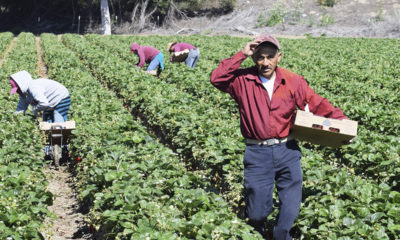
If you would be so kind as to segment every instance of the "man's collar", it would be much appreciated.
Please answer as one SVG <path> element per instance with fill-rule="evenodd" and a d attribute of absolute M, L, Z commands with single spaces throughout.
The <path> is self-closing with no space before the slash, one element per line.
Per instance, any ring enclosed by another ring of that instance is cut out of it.
<path fill-rule="evenodd" d="M 267 78 L 259 74 L 259 77 L 263 84 L 269 81 L 275 81 L 276 77 L 276 71 L 271 78 Z"/>
<path fill-rule="evenodd" d="M 263 84 L 260 78 L 259 79 L 259 74 L 257 69 L 254 65 L 254 67 L 250 68 L 251 69 L 250 74 L 249 74 L 245 77 L 250 80 L 253 80 L 260 84 Z M 284 82 L 284 74 L 283 76 L 282 71 L 278 66 L 275 71 L 276 72 L 275 77 L 275 82 L 278 82 L 278 84 L 281 84 L 283 79 Z"/>

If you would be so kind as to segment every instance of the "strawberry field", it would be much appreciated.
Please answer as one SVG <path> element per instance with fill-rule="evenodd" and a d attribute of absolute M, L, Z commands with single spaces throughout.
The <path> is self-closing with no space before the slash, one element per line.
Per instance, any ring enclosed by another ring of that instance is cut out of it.
<path fill-rule="evenodd" d="M 229 95 L 218 91 L 209 82 L 210 75 L 221 60 L 231 56 L 243 47 L 250 38 L 193 36 L 135 36 L 63 35 L 41 34 L 40 43 L 48 77 L 60 82 L 70 90 L 72 101 L 70 118 L 76 121 L 77 128 L 71 140 L 72 159 L 83 158 L 76 166 L 76 183 L 81 203 L 89 208 L 87 223 L 106 239 L 262 239 L 243 219 L 243 157 L 245 146 L 239 127 L 239 116 L 236 105 Z M 333 149 L 302 143 L 303 197 L 300 214 L 292 228 L 294 239 L 400 239 L 400 101 L 398 96 L 400 83 L 400 41 L 392 39 L 309 38 L 305 39 L 279 39 L 283 50 L 282 66 L 304 76 L 317 92 L 343 111 L 349 118 L 359 122 L 358 135 L 354 142 L 339 149 Z M 15 37 L 10 33 L 0 33 L 0 50 L 3 61 L 0 71 L 1 80 L 0 111 L 0 239 L 39 239 L 44 218 L 53 216 L 47 209 L 54 197 L 48 190 L 42 169 L 45 165 L 42 152 L 43 142 L 36 123 L 29 115 L 13 115 L 19 97 L 10 94 L 9 75 L 24 68 L 37 78 L 37 53 L 34 35 L 25 32 Z M 200 48 L 200 59 L 195 69 L 189 69 L 183 64 L 166 62 L 164 70 L 157 79 L 135 67 L 137 56 L 129 53 L 129 45 L 133 42 L 156 47 L 167 57 L 166 44 L 173 40 L 189 42 Z M 268 223 L 269 227 L 277 213 L 276 208 Z M 248 58 L 242 66 L 252 66 L 252 62 Z"/>

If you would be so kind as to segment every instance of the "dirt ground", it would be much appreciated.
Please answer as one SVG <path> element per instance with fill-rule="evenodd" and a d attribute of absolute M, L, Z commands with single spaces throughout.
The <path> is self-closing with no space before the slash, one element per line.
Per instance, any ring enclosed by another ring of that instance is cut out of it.
<path fill-rule="evenodd" d="M 49 182 L 48 190 L 54 195 L 54 200 L 52 205 L 47 208 L 56 215 L 56 219 L 47 218 L 44 225 L 47 226 L 42 229 L 42 234 L 46 240 L 51 240 L 78 239 L 82 240 L 89 239 L 95 239 L 91 234 L 85 231 L 87 227 L 84 220 L 84 215 L 79 211 L 80 207 L 80 204 L 77 198 L 77 193 L 74 189 L 74 185 L 73 176 L 67 166 L 60 166 L 57 170 L 51 166 L 47 166 L 43 171 L 47 177 L 47 181 Z M 40 42 L 40 38 L 36 37 L 37 56 L 38 60 L 37 64 L 38 68 L 37 70 L 40 77 L 47 78 L 47 68 L 43 60 Z"/>
<path fill-rule="evenodd" d="M 146 31 L 150 34 L 194 34 L 198 33 L 202 34 L 217 35 L 225 34 L 234 35 L 253 35 L 266 34 L 296 36 L 305 36 L 356 37 L 400 38 L 400 0 L 352 0 L 350 1 L 340 0 L 332 7 L 324 7 L 319 4 L 317 0 L 237 0 L 236 9 L 231 13 L 226 15 L 215 17 L 210 17 L 202 16 L 191 18 L 185 18 L 179 21 L 174 22 L 168 27 Z M 282 22 L 272 27 L 256 27 L 257 21 L 260 15 L 264 15 L 264 19 L 268 19 L 274 12 L 282 17 Z"/>
<path fill-rule="evenodd" d="M 89 234 L 84 234 L 81 230 L 85 228 L 84 216 L 79 210 L 80 205 L 77 199 L 76 193 L 73 188 L 74 186 L 71 175 L 66 166 L 62 166 L 57 170 L 50 167 L 43 170 L 48 177 L 49 185 L 48 187 L 49 191 L 53 193 L 55 197 L 53 205 L 49 206 L 49 210 L 57 216 L 57 219 L 47 219 L 45 225 L 48 226 L 42 233 L 46 240 L 82 239 L 95 239 Z"/>

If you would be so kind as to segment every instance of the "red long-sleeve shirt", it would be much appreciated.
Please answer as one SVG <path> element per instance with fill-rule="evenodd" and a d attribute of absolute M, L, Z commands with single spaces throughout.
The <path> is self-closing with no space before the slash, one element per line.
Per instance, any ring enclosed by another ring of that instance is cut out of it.
<path fill-rule="evenodd" d="M 182 42 L 183 43 L 177 43 L 173 46 L 174 52 L 177 52 L 182 51 L 186 49 L 190 50 L 195 49 L 197 48 L 192 45 L 191 44 Z"/>
<path fill-rule="evenodd" d="M 339 108 L 334 108 L 327 99 L 321 97 L 309 86 L 303 77 L 285 69 L 277 67 L 272 99 L 271 101 L 259 77 L 258 71 L 256 67 L 241 69 L 239 68 L 241 64 L 247 57 L 240 51 L 232 57 L 221 61 L 218 68 L 213 71 L 210 80 L 213 85 L 221 91 L 229 93 L 233 99 L 237 102 L 239 108 L 241 133 L 245 138 L 263 140 L 273 138 L 283 138 L 288 136 L 290 128 L 293 123 L 296 108 L 303 110 L 308 103 L 310 111 L 317 115 L 337 119 L 343 119 L 347 118 Z"/>
<path fill-rule="evenodd" d="M 150 63 L 154 58 L 154 57 L 160 53 L 160 51 L 153 47 L 149 46 L 140 46 L 137 50 L 137 54 L 139 58 L 138 68 L 139 67 L 143 67 L 145 63 Z"/>

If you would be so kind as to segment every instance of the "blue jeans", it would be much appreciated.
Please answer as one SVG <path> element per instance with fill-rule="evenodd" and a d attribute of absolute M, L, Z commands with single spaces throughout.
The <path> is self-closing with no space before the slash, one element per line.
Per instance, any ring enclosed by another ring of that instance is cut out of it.
<path fill-rule="evenodd" d="M 150 63 L 147 69 L 147 71 L 151 71 L 156 69 L 159 65 L 162 71 L 163 70 L 164 70 L 163 58 L 163 54 L 161 52 L 157 55 L 156 55 Z"/>
<path fill-rule="evenodd" d="M 299 213 L 302 194 L 302 175 L 300 157 L 301 159 L 301 152 L 296 142 L 292 140 L 287 142 L 270 146 L 247 145 L 244 157 L 244 180 L 246 207 L 246 214 L 250 221 L 249 223 L 260 233 L 264 232 L 266 218 L 272 212 L 273 202 L 273 193 L 274 185 L 276 185 L 279 198 L 279 212 L 274 229 L 274 239 L 284 240 L 288 240 L 292 239 L 289 232 L 293 224 Z"/>
<path fill-rule="evenodd" d="M 200 53 L 198 49 L 192 49 L 191 51 L 190 49 L 188 56 L 185 61 L 185 63 L 188 67 L 192 68 L 196 68 L 195 67 L 199 58 L 199 55 Z"/>
<path fill-rule="evenodd" d="M 68 114 L 71 102 L 70 96 L 67 96 L 67 97 L 61 100 L 54 108 L 50 110 L 44 111 L 43 117 L 43 121 L 51 123 L 58 123 L 67 121 L 68 118 Z"/>
<path fill-rule="evenodd" d="M 45 111 L 43 115 L 43 121 L 53 123 L 58 123 L 65 122 L 67 119 L 67 117 L 62 116 L 58 111 L 54 110 L 49 110 L 51 111 Z"/>
<path fill-rule="evenodd" d="M 51 123 L 59 123 L 67 121 L 67 116 L 62 116 L 58 111 L 54 110 L 48 110 L 50 111 L 45 111 L 43 115 L 43 121 Z M 50 145 L 44 147 L 44 151 L 46 156 L 50 154 L 51 150 L 52 149 Z M 62 148 L 64 149 L 68 149 L 68 145 L 63 145 Z"/>

